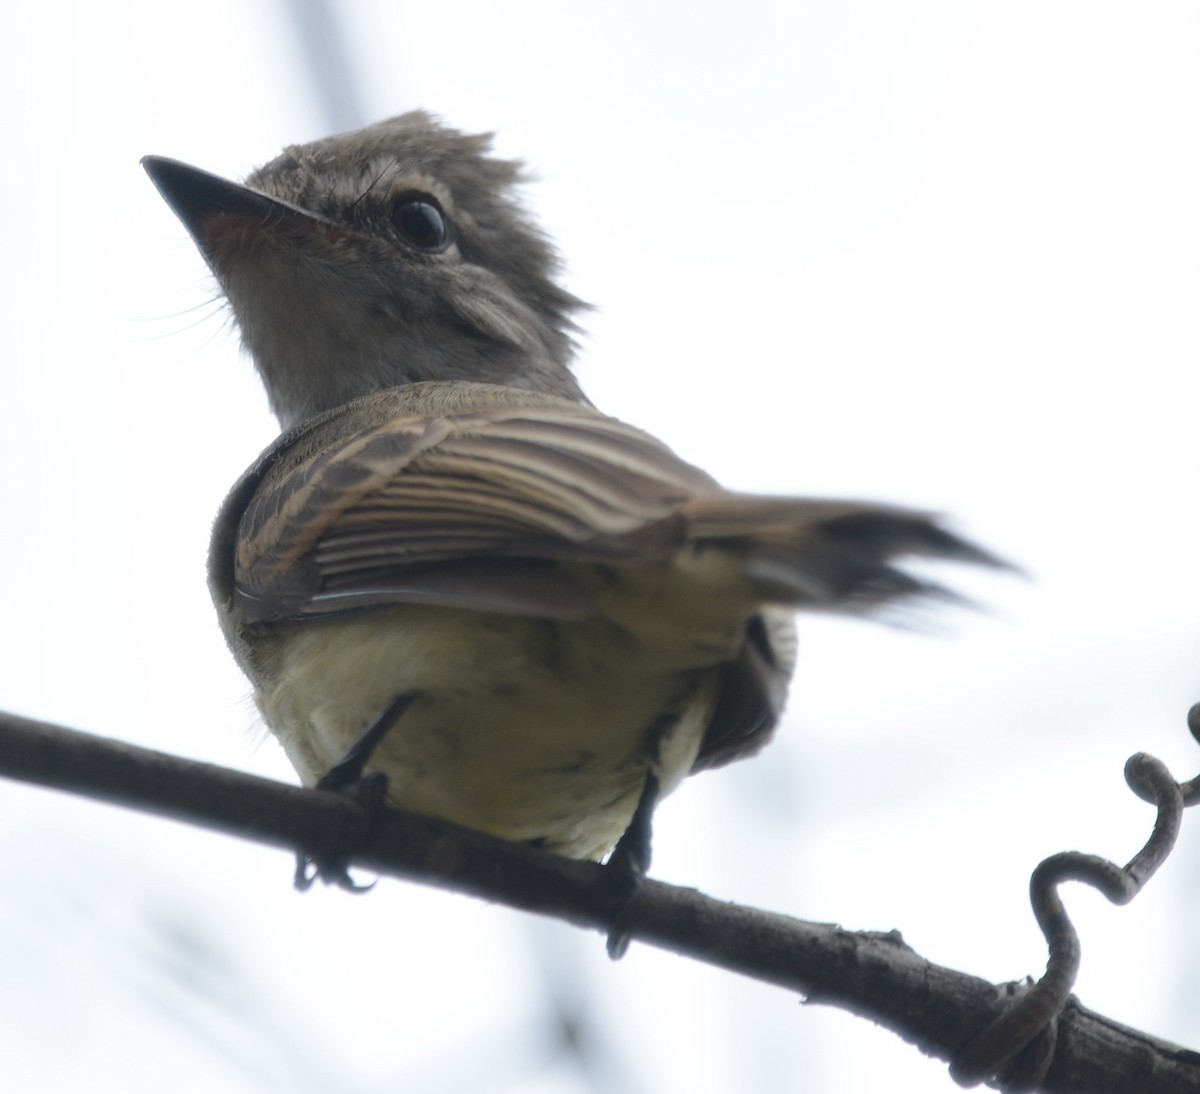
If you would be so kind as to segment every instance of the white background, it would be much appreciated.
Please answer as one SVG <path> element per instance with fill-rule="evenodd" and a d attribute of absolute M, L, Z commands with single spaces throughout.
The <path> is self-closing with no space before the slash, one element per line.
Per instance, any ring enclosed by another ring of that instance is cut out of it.
<path fill-rule="evenodd" d="M 109 1 L 20 7 L 9 13 L 4 65 L 0 477 L 4 511 L 0 707 L 178 753 L 291 779 L 276 745 L 265 740 L 216 628 L 202 577 L 209 522 L 226 489 L 276 430 L 197 252 L 137 165 L 151 151 L 238 177 L 288 144 L 423 105 L 465 130 L 497 129 L 499 149 L 538 168 L 529 202 L 564 249 L 570 289 L 597 305 L 577 367 L 597 405 L 651 430 L 734 487 L 771 492 L 850 494 L 931 506 L 1030 571 L 1033 581 L 962 576 L 991 615 L 955 614 L 940 638 L 820 620 L 802 621 L 802 667 L 780 737 L 757 761 L 692 780 L 658 812 L 655 874 L 730 899 L 858 929 L 897 929 L 929 959 L 999 981 L 1040 972 L 1045 954 L 1025 900 L 1028 873 L 1043 855 L 1074 847 L 1126 860 L 1148 834 L 1153 814 L 1122 785 L 1124 758 L 1150 750 L 1186 779 L 1200 764 L 1182 719 L 1198 688 L 1197 491 L 1200 19 L 1193 4 L 1019 3 L 337 3 L 359 102 L 325 107 L 283 4 L 213 0 L 203 6 Z M 285 855 L 153 818 L 3 781 L 0 797 L 0 1054 L 9 1090 L 414 1092 L 954 1091 L 943 1065 L 862 1021 L 640 946 L 612 966 L 599 937 L 415 886 L 385 881 L 365 899 L 327 891 L 294 895 Z M 1082 1001 L 1117 1019 L 1195 1048 L 1200 1042 L 1194 914 L 1200 880 L 1200 821 L 1189 816 L 1179 851 L 1132 906 L 1119 910 L 1075 886 L 1066 895 L 1083 935 Z M 561 1047 L 563 1017 L 580 1026 L 580 1055 Z"/>

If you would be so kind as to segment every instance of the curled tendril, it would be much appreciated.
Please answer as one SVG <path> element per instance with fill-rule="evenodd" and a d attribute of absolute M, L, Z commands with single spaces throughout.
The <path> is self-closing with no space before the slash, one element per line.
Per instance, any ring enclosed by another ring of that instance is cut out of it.
<path fill-rule="evenodd" d="M 988 1080 L 997 1080 L 1006 1091 L 1032 1090 L 1047 1075 L 1054 1056 L 1058 1018 L 1068 1000 L 1080 965 L 1080 941 L 1058 894 L 1058 886 L 1064 881 L 1081 881 L 1097 889 L 1113 903 L 1120 905 L 1130 902 L 1169 855 L 1179 833 L 1183 809 L 1200 801 L 1200 775 L 1182 784 L 1176 783 L 1163 763 L 1143 752 L 1130 757 L 1125 766 L 1125 780 L 1137 796 L 1158 807 L 1153 831 L 1143 848 L 1123 867 L 1097 856 L 1068 851 L 1047 857 L 1032 871 L 1029 893 L 1034 914 L 1048 945 L 1049 956 L 1045 973 L 1035 984 L 1017 986 L 1010 1006 L 963 1047 L 950 1068 L 951 1076 L 964 1087 Z M 1200 702 L 1188 711 L 1188 727 L 1194 738 L 1200 743 Z"/>

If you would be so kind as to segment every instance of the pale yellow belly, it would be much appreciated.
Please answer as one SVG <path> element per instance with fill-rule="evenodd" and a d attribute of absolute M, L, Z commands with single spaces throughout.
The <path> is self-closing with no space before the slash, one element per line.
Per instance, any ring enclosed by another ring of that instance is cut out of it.
<path fill-rule="evenodd" d="M 531 840 L 571 857 L 601 858 L 627 828 L 650 771 L 667 795 L 693 766 L 715 704 L 722 665 L 736 653 L 753 603 L 735 561 L 720 551 L 682 553 L 665 566 L 624 569 L 563 565 L 595 602 L 595 614 L 577 623 L 419 605 L 400 606 L 337 623 L 304 626 L 277 635 L 256 695 L 261 709 L 306 784 L 318 780 L 395 696 L 414 691 L 417 697 L 379 747 L 371 766 L 388 774 L 391 802 L 514 840 Z"/>
<path fill-rule="evenodd" d="M 691 768 L 712 710 L 718 673 L 711 666 L 667 669 L 603 618 L 572 624 L 407 605 L 350 622 L 304 628 L 281 643 L 272 685 L 258 694 L 261 710 L 307 785 L 323 775 L 393 697 L 413 690 L 419 695 L 378 749 L 371 768 L 387 773 L 391 802 L 514 840 L 533 840 L 570 857 L 602 857 L 628 826 L 649 770 L 656 772 L 665 795 Z"/>

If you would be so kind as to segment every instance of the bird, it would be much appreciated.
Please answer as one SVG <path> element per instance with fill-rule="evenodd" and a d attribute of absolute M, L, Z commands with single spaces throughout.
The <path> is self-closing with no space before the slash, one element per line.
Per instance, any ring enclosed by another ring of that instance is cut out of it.
<path fill-rule="evenodd" d="M 634 880 L 648 869 L 653 809 L 689 775 L 755 755 L 770 738 L 781 715 L 796 660 L 796 612 L 871 616 L 956 595 L 905 567 L 909 559 L 1007 566 L 924 510 L 857 500 L 752 495 L 728 490 L 651 435 L 595 409 L 570 369 L 585 305 L 562 286 L 561 258 L 524 204 L 525 166 L 492 152 L 493 135 L 460 132 L 421 110 L 288 149 L 238 183 L 166 157 L 147 156 L 142 164 L 213 272 L 283 430 L 228 494 L 216 520 L 209 557 L 209 585 L 227 643 L 252 686 L 258 708 L 306 786 L 327 785 L 341 763 L 383 774 L 389 803 L 573 858 L 604 860 Z"/>

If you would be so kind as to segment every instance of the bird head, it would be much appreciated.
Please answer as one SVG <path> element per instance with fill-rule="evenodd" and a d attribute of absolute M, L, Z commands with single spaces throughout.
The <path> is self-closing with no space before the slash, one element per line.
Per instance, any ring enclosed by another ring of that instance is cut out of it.
<path fill-rule="evenodd" d="M 477 381 L 530 389 L 586 402 L 569 368 L 575 312 L 586 306 L 557 283 L 560 263 L 554 249 L 520 202 L 523 165 L 490 155 L 491 135 L 469 135 L 444 126 L 424 112 L 411 112 L 366 128 L 289 148 L 239 184 L 171 159 L 149 155 L 142 162 L 154 183 L 191 234 L 221 286 L 283 428 L 367 393 L 429 379 Z"/>

